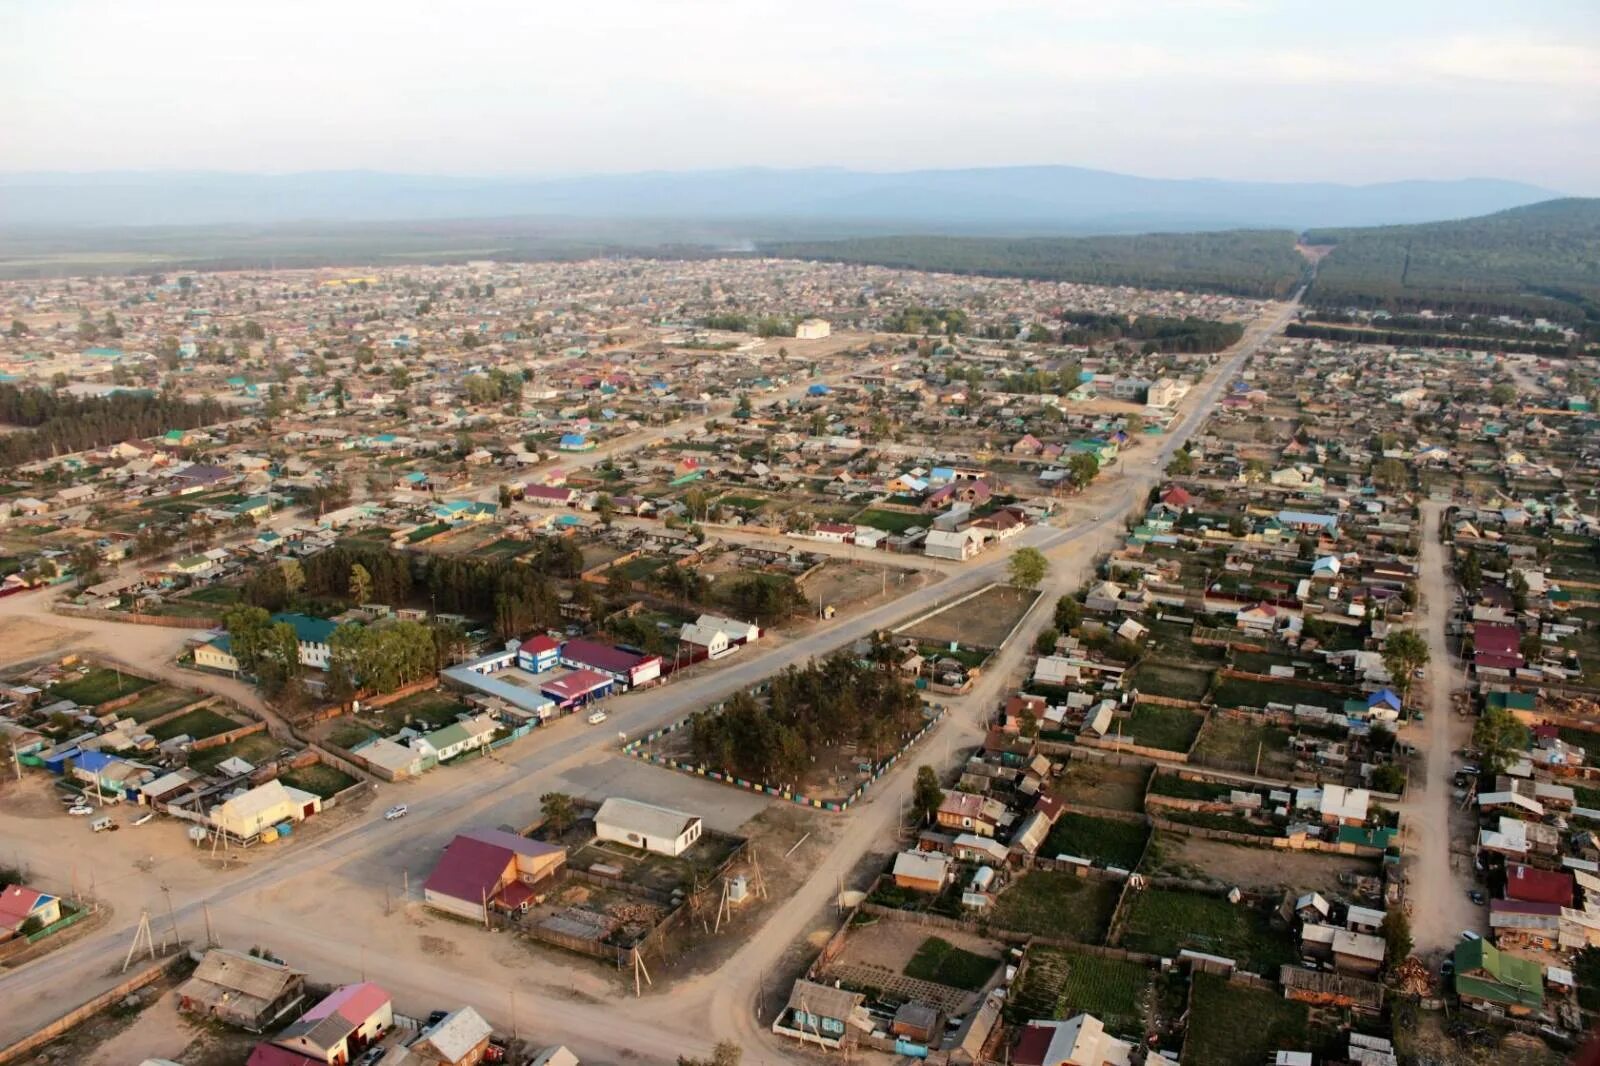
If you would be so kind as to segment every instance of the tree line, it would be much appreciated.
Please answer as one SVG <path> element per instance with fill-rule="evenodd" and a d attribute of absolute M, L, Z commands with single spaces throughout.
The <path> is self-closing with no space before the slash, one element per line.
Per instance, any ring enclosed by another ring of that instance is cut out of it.
<path fill-rule="evenodd" d="M 1401 347 L 1462 348 L 1558 357 L 1582 353 L 1583 343 L 1552 342 L 1505 338 L 1477 338 L 1456 334 L 1367 327 L 1352 327 L 1301 322 L 1292 322 L 1285 327 L 1286 336 L 1293 338 L 1326 340 L 1347 343 L 1377 344 Z"/>
<path fill-rule="evenodd" d="M 81 397 L 29 387 L 0 384 L 0 423 L 27 427 L 27 431 L 0 436 L 0 466 L 9 467 L 48 457 L 99 448 L 127 440 L 154 436 L 170 429 L 193 429 L 225 420 L 228 411 L 216 400 L 189 401 L 158 394 L 118 392 L 104 397 Z"/>
<path fill-rule="evenodd" d="M 1069 324 L 1060 331 L 1057 340 L 1063 344 L 1085 345 L 1122 341 L 1143 342 L 1142 350 L 1147 354 L 1168 353 L 1208 353 L 1221 351 L 1235 344 L 1244 336 L 1244 326 L 1237 322 L 1227 322 L 1193 316 L 1182 317 L 1148 315 L 1132 318 L 1126 315 L 1089 312 L 1069 312 L 1062 317 Z"/>
<path fill-rule="evenodd" d="M 792 666 L 772 679 L 764 701 L 743 690 L 718 709 L 706 709 L 693 716 L 690 729 L 693 758 L 702 765 L 771 784 L 796 785 L 817 757 L 852 742 L 873 762 L 881 761 L 922 724 L 921 700 L 913 686 L 892 669 L 893 649 L 882 643 L 875 645 L 874 661 L 862 662 L 845 650 L 802 666 Z"/>
<path fill-rule="evenodd" d="M 875 264 L 894 268 L 992 276 L 1009 276 L 1091 284 L 1214 292 L 1261 298 L 1281 298 L 1293 291 L 1307 271 L 1305 261 L 1295 250 L 1294 233 L 1270 230 L 1239 230 L 1205 233 L 1069 238 L 994 238 L 930 236 L 863 237 L 828 241 L 773 242 L 762 245 L 761 253 L 807 260 Z"/>

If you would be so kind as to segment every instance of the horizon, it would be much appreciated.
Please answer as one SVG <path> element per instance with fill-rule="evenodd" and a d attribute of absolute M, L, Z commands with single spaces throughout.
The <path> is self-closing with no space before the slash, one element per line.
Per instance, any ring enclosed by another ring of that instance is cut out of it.
<path fill-rule="evenodd" d="M 1045 165 L 1172 179 L 1356 185 L 1485 178 L 1586 195 L 1600 194 L 1600 155 L 1571 149 L 1600 139 L 1600 11 L 1577 0 L 1560 0 L 1529 11 L 1431 1 L 1397 8 L 1367 0 L 1322 11 L 1266 0 L 1128 0 L 1087 9 L 1023 0 L 977 11 L 960 4 L 817 5 L 798 12 L 776 1 L 658 6 L 627 0 L 582 10 L 547 11 L 499 0 L 454 5 L 259 3 L 218 10 L 191 0 L 135 10 L 103 0 L 12 9 L 0 51 L 0 141 L 8 144 L 7 173 L 198 172 L 251 175 L 356 172 L 503 179 L 818 167 L 877 173 Z M 1381 23 L 1381 38 L 1351 29 Z M 1041 155 L 1073 162 L 1036 164 Z"/>

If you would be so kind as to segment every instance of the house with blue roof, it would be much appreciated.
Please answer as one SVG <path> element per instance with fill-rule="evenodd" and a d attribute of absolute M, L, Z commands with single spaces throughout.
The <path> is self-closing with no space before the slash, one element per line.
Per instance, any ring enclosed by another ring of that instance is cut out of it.
<path fill-rule="evenodd" d="M 1367 700 L 1367 707 L 1369 711 L 1376 709 L 1387 709 L 1398 713 L 1404 707 L 1401 698 L 1389 688 L 1384 688 L 1376 692 L 1370 694 Z"/>
<path fill-rule="evenodd" d="M 594 442 L 581 433 L 568 433 L 561 436 L 558 443 L 558 450 L 569 452 L 586 452 L 594 450 L 596 446 Z"/>
<path fill-rule="evenodd" d="M 479 523 L 493 520 L 498 512 L 498 504 L 466 500 L 468 501 L 450 501 L 437 504 L 432 508 L 433 515 L 436 519 L 457 524 Z"/>
<path fill-rule="evenodd" d="M 1338 517 L 1334 515 L 1287 510 L 1282 510 L 1274 517 L 1281 526 L 1307 533 L 1325 533 L 1331 536 L 1338 534 Z"/>

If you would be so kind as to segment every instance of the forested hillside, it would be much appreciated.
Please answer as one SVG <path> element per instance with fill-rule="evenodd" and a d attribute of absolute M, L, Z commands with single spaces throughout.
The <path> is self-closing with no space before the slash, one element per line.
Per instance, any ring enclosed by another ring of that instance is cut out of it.
<path fill-rule="evenodd" d="M 802 259 L 872 264 L 929 271 L 1020 277 L 1094 284 L 1206 291 L 1258 297 L 1284 297 L 1293 291 L 1305 271 L 1305 260 L 1295 251 L 1293 233 L 1273 230 L 1235 231 L 1205 233 L 1159 234 L 1124 237 L 1061 238 L 966 238 L 927 236 L 868 237 L 829 241 L 772 242 L 761 245 L 761 254 Z"/>
<path fill-rule="evenodd" d="M 1321 265 L 1309 299 L 1314 306 L 1380 309 L 1399 312 L 1429 309 L 1460 314 L 1538 314 L 1576 324 L 1584 320 L 1600 324 L 1600 199 L 1561 199 L 1461 221 L 1361 229 L 1333 229 L 1306 233 L 1307 244 L 1334 246 Z"/>

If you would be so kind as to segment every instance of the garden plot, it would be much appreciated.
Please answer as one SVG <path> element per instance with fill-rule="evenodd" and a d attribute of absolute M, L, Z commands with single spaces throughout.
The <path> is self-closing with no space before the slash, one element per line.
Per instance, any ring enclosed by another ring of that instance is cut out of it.
<path fill-rule="evenodd" d="M 1220 707 L 1261 709 L 1272 703 L 1292 706 L 1298 704 L 1317 706 L 1333 711 L 1341 710 L 1347 697 L 1343 693 L 1296 685 L 1290 682 L 1271 682 L 1237 678 L 1221 678 L 1214 692 L 1214 703 Z"/>
<path fill-rule="evenodd" d="M 852 927 L 842 951 L 826 968 L 825 977 L 888 1000 L 903 1001 L 916 998 L 956 1013 L 970 1006 L 1001 965 L 1002 946 L 960 930 L 941 930 L 934 936 L 927 927 L 907 922 L 869 919 Z"/>
<path fill-rule="evenodd" d="M 117 716 L 130 718 L 141 724 L 195 702 L 204 697 L 196 693 L 163 684 L 158 684 L 143 691 L 138 699 L 116 711 Z"/>
<path fill-rule="evenodd" d="M 187 736 L 194 740 L 200 740 L 239 728 L 246 723 L 235 721 L 209 708 L 200 708 L 149 728 L 149 734 L 160 743 L 178 736 Z"/>
<path fill-rule="evenodd" d="M 1212 678 L 1212 671 L 1158 661 L 1146 661 L 1137 667 L 1131 677 L 1131 686 L 1141 694 L 1198 702 L 1203 699 L 1209 690 Z"/>
<path fill-rule="evenodd" d="M 686 895 L 707 884 L 744 843 L 740 838 L 706 829 L 697 841 L 680 856 L 670 856 L 631 847 L 616 841 L 603 841 L 593 837 L 570 852 L 568 863 L 573 869 L 590 870 L 597 865 L 619 871 L 618 880 L 666 897 L 681 891 Z"/>
<path fill-rule="evenodd" d="M 290 770 L 280 775 L 279 780 L 287 786 L 303 790 L 327 799 L 358 783 L 358 779 L 336 767 L 322 763 L 314 763 L 307 766 Z"/>
<path fill-rule="evenodd" d="M 1207 723 L 1191 755 L 1191 760 L 1209 766 L 1286 779 L 1293 774 L 1295 759 L 1289 747 L 1290 731 L 1285 727 L 1222 714 L 1213 714 Z"/>
<path fill-rule="evenodd" d="M 1063 1020 L 1080 1013 L 1092 1013 L 1115 1035 L 1136 1040 L 1143 1039 L 1145 1002 L 1152 975 L 1150 969 L 1133 962 L 1099 957 L 1065 948 L 1034 945 L 1027 953 L 1025 968 L 1006 1013 L 1013 1024 L 1036 1020 Z"/>
<path fill-rule="evenodd" d="M 1130 894 L 1127 920 L 1119 946 L 1137 952 L 1174 957 L 1184 948 L 1234 959 L 1243 968 L 1265 974 L 1275 974 L 1279 965 L 1294 962 L 1296 953 L 1288 935 L 1272 928 L 1266 913 L 1243 904 L 1231 904 L 1224 897 L 1172 889 L 1150 888 Z M 1277 858 L 1256 854 L 1257 862 Z"/>
<path fill-rule="evenodd" d="M 1152 771 L 1148 766 L 1130 765 L 1117 765 L 1088 758 L 1074 758 L 1068 765 L 1066 771 L 1053 783 L 1051 792 L 1054 797 L 1068 803 L 1134 812 L 1143 811 L 1146 786 Z"/>
<path fill-rule="evenodd" d="M 1270 1061 L 1277 1051 L 1306 1049 L 1312 1045 L 1307 1006 L 1287 1000 L 1274 991 L 1243 987 L 1214 974 L 1196 973 L 1193 978 L 1184 1061 L 1214 1066 L 1255 1066 Z"/>
<path fill-rule="evenodd" d="M 1198 734 L 1204 720 L 1203 716 L 1183 708 L 1146 704 L 1138 704 L 1127 718 L 1121 721 L 1121 736 L 1139 746 L 1177 752 L 1187 752 Z"/>
<path fill-rule="evenodd" d="M 1098 864 L 1133 870 L 1143 855 L 1150 830 L 1141 822 L 1121 820 L 1067 812 L 1057 820 L 1040 851 L 1042 855 L 1049 857 L 1064 855 L 1088 859 Z"/>
<path fill-rule="evenodd" d="M 50 688 L 49 695 L 52 699 L 67 699 L 84 706 L 94 706 L 150 688 L 155 682 L 125 672 L 103 667 L 92 667 L 79 676 L 66 678 Z"/>
<path fill-rule="evenodd" d="M 896 632 L 930 644 L 947 645 L 953 642 L 959 645 L 997 649 L 1037 599 L 1038 593 L 1009 586 L 995 585 L 901 629 Z"/>
<path fill-rule="evenodd" d="M 1121 885 L 1117 882 L 1079 877 L 1070 872 L 1035 870 L 1021 876 L 999 895 L 991 916 L 991 925 L 1009 931 L 1061 938 L 1091 944 L 1102 943 L 1117 901 Z"/>
<path fill-rule="evenodd" d="M 269 734 L 262 732 L 243 737 L 224 745 L 191 753 L 187 764 L 190 768 L 210 773 L 219 765 L 231 758 L 240 758 L 254 767 L 259 767 L 266 763 L 274 761 L 282 748 L 280 742 Z"/>

